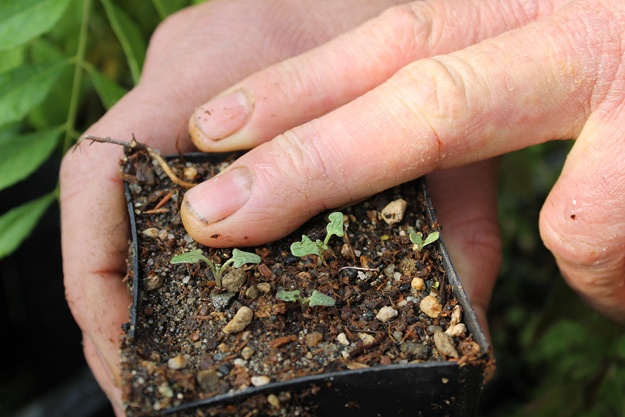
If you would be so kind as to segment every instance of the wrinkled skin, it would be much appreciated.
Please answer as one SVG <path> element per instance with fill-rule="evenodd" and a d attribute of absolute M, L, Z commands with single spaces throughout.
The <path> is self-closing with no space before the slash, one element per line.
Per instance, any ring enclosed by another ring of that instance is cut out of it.
<path fill-rule="evenodd" d="M 575 139 L 561 175 L 541 210 L 540 231 L 568 283 L 599 311 L 616 320 L 625 321 L 625 164 L 619 156 L 625 151 L 624 98 L 625 6 L 621 0 L 459 0 L 412 2 L 394 6 L 392 1 L 294 1 L 215 0 L 181 12 L 161 24 L 151 41 L 141 82 L 86 133 L 128 140 L 131 134 L 165 154 L 174 152 L 177 136 L 182 150 L 222 151 L 253 148 L 221 175 L 191 189 L 182 203 L 183 222 L 189 233 L 201 243 L 216 247 L 260 244 L 284 236 L 319 211 L 352 202 L 399 183 L 428 174 L 428 182 L 451 255 L 482 323 L 500 263 L 500 240 L 496 214 L 497 156 L 549 140 Z M 122 150 L 107 144 L 83 145 L 65 157 L 61 171 L 62 238 L 67 299 L 84 336 L 85 355 L 101 386 L 122 416 L 118 384 L 119 366 L 118 339 L 131 302 L 123 283 L 128 233 L 118 162 Z M 184 139 L 188 127 L 193 143 Z"/>

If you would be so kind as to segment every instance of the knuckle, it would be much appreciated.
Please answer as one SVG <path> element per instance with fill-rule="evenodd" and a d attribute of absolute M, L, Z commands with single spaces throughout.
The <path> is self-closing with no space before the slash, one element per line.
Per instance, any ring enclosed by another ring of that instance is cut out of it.
<path fill-rule="evenodd" d="M 407 51 L 411 51 L 415 49 L 417 45 L 423 46 L 432 43 L 437 36 L 434 31 L 435 27 L 433 24 L 435 11 L 429 2 L 412 2 L 414 3 L 396 5 L 388 8 L 375 19 L 380 23 L 374 25 L 378 29 L 383 29 L 390 30 L 390 36 L 399 48 Z"/>
<path fill-rule="evenodd" d="M 283 176 L 289 178 L 303 178 L 306 183 L 323 181 L 327 176 L 325 158 L 317 147 L 311 144 L 312 141 L 307 141 L 303 139 L 293 130 L 288 130 L 271 141 L 275 158 L 276 175 Z"/>
<path fill-rule="evenodd" d="M 470 64 L 457 57 L 449 55 L 436 58 L 428 58 L 414 62 L 398 72 L 398 81 L 404 91 L 403 96 L 412 106 L 419 107 L 427 106 L 427 114 L 434 118 L 448 121 L 455 120 L 459 118 L 466 119 L 475 114 L 474 106 L 470 99 L 468 86 L 476 83 L 475 72 Z"/>
<path fill-rule="evenodd" d="M 481 87 L 470 64 L 457 57 L 445 55 L 445 57 L 421 59 L 399 70 L 387 83 L 389 93 L 395 105 L 400 107 L 394 110 L 404 119 L 414 120 L 421 125 L 432 141 L 432 148 L 437 150 L 437 165 L 451 152 L 458 154 L 469 150 L 470 141 L 447 143 L 453 138 L 458 138 L 457 126 L 470 126 L 483 119 L 483 97 L 471 97 L 471 91 L 485 91 Z"/>
<path fill-rule="evenodd" d="M 336 155 L 332 153 L 331 149 L 322 148 L 318 141 L 305 139 L 295 130 L 289 130 L 278 136 L 271 141 L 271 162 L 272 169 L 270 175 L 279 178 L 279 182 L 287 182 L 290 189 L 296 192 L 303 205 L 309 209 L 311 213 L 324 210 L 332 205 L 332 195 L 350 196 L 341 181 L 335 181 L 336 178 L 344 178 L 340 168 L 341 164 L 333 164 Z M 320 190 L 332 190 L 329 194 Z"/>

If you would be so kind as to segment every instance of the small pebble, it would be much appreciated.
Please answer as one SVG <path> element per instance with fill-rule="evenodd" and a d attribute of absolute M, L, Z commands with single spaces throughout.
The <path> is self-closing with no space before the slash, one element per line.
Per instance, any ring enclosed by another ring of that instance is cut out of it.
<path fill-rule="evenodd" d="M 401 352 L 412 355 L 417 359 L 425 359 L 428 355 L 428 347 L 420 343 L 415 342 L 411 341 L 404 341 L 400 346 Z"/>
<path fill-rule="evenodd" d="M 271 290 L 271 284 L 263 282 L 257 284 L 258 291 L 259 290 L 264 293 L 269 293 Z"/>
<path fill-rule="evenodd" d="M 245 296 L 249 299 L 253 300 L 257 298 L 258 298 L 259 294 L 260 294 L 258 288 L 255 286 L 252 286 L 248 287 L 245 293 Z"/>
<path fill-rule="evenodd" d="M 421 311 L 427 315 L 432 318 L 438 318 L 441 314 L 442 310 L 442 306 L 436 297 L 432 295 L 427 295 L 420 303 L 420 307 Z"/>
<path fill-rule="evenodd" d="M 218 388 L 219 378 L 218 372 L 215 370 L 205 370 L 200 372 L 196 375 L 196 379 L 203 391 L 207 393 L 217 391 Z"/>
<path fill-rule="evenodd" d="M 173 389 L 165 382 L 160 385 L 159 384 L 158 390 L 161 395 L 166 398 L 173 398 L 174 394 Z"/>
<path fill-rule="evenodd" d="M 252 376 L 251 379 L 251 383 L 256 387 L 258 387 L 266 385 L 270 383 L 271 381 L 269 377 L 267 376 L 262 375 L 260 376 Z"/>
<path fill-rule="evenodd" d="M 247 363 L 247 361 L 241 358 L 236 358 L 233 360 L 233 364 L 236 366 L 242 367 L 246 367 Z"/>
<path fill-rule="evenodd" d="M 282 407 L 281 406 L 280 402 L 278 398 L 275 394 L 269 394 L 267 398 L 267 402 L 275 409 L 278 410 Z"/>
<path fill-rule="evenodd" d="M 422 278 L 416 277 L 414 278 L 413 278 L 411 282 L 411 286 L 414 291 L 422 291 L 425 287 L 425 282 Z"/>
<path fill-rule="evenodd" d="M 402 221 L 406 210 L 407 203 L 404 199 L 398 199 L 391 202 L 385 207 L 382 209 L 381 214 L 383 220 L 388 224 L 395 224 Z"/>
<path fill-rule="evenodd" d="M 155 228 L 149 228 L 147 229 L 146 229 L 141 233 L 145 236 L 151 238 L 157 238 L 159 234 L 159 229 Z"/>
<path fill-rule="evenodd" d="M 255 352 L 256 351 L 252 348 L 248 346 L 247 346 L 242 349 L 241 354 L 242 358 L 246 360 L 249 360 Z"/>
<path fill-rule="evenodd" d="M 441 327 L 436 325 L 428 325 L 426 328 L 426 332 L 431 335 L 432 335 L 437 331 L 442 331 Z"/>
<path fill-rule="evenodd" d="M 336 338 L 336 339 L 341 345 L 348 346 L 350 343 L 345 334 L 346 333 L 340 333 Z"/>
<path fill-rule="evenodd" d="M 168 367 L 171 369 L 175 370 L 184 368 L 187 364 L 187 361 L 185 357 L 181 355 L 176 355 L 178 356 L 173 357 L 168 360 Z"/>
<path fill-rule="evenodd" d="M 454 346 L 452 337 L 446 334 L 441 331 L 434 332 L 434 342 L 437 350 L 442 354 L 449 357 L 458 358 L 459 356 L 457 351 Z"/>
<path fill-rule="evenodd" d="M 385 267 L 383 271 L 387 278 L 391 279 L 394 278 L 394 274 L 395 268 L 396 268 L 394 264 L 391 264 L 386 267 Z"/>
<path fill-rule="evenodd" d="M 323 339 L 323 335 L 319 332 L 311 332 L 313 333 L 306 334 L 304 338 L 307 346 L 312 347 L 317 346 Z"/>
<path fill-rule="evenodd" d="M 253 317 L 253 311 L 249 307 L 243 306 L 237 312 L 231 321 L 226 324 L 222 330 L 226 334 L 238 333 L 247 327 L 250 323 Z"/>
<path fill-rule="evenodd" d="M 168 239 L 169 232 L 167 230 L 163 229 L 158 232 L 158 236 L 159 240 L 164 241 Z"/>
<path fill-rule="evenodd" d="M 239 268 L 237 268 L 225 274 L 222 280 L 222 286 L 226 288 L 227 291 L 237 293 L 245 283 L 247 279 L 247 275 L 245 271 Z"/>
<path fill-rule="evenodd" d="M 459 323 L 457 324 L 449 327 L 445 332 L 447 334 L 452 337 L 460 337 L 465 335 L 467 331 L 466 325 L 463 323 Z"/>
<path fill-rule="evenodd" d="M 359 333 L 358 332 L 358 336 L 362 342 L 366 345 L 370 345 L 374 343 L 375 339 L 376 338 L 372 335 L 367 333 L 361 333 L 363 332 Z"/>
<path fill-rule="evenodd" d="M 449 325 L 449 329 L 453 327 L 461 321 L 462 317 L 462 308 L 460 305 L 456 305 L 453 310 L 451 316 Z"/>
<path fill-rule="evenodd" d="M 185 167 L 183 173 L 184 178 L 188 181 L 194 180 L 196 178 L 197 174 L 197 169 L 194 167 Z"/>
<path fill-rule="evenodd" d="M 382 307 L 376 316 L 377 317 L 375 318 L 384 323 L 388 322 L 391 319 L 397 316 L 398 315 L 398 311 L 393 308 L 389 306 L 384 306 L 386 307 Z"/>
<path fill-rule="evenodd" d="M 158 275 L 150 275 L 146 278 L 145 283 L 145 287 L 148 291 L 152 291 L 157 289 L 161 287 L 163 283 L 164 279 L 162 276 Z"/>

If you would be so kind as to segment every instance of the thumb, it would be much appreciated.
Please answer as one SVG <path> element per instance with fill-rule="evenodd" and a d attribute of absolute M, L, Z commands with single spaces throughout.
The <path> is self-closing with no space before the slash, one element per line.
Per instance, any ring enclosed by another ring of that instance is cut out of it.
<path fill-rule="evenodd" d="M 625 165 L 621 159 L 613 157 L 625 153 L 625 134 L 621 128 L 624 112 L 622 107 L 619 112 L 596 113 L 588 123 L 569 154 L 561 175 L 541 210 L 540 226 L 541 234 L 546 246 L 552 251 L 563 275 L 570 285 L 598 311 L 621 322 L 625 321 L 625 209 Z M 612 114 L 609 118 L 598 114 Z"/>

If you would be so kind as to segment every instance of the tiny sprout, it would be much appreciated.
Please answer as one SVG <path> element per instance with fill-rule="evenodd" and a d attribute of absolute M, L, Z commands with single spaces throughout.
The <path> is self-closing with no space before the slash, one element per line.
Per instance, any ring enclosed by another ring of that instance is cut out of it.
<path fill-rule="evenodd" d="M 410 241 L 416 245 L 420 252 L 426 246 L 436 241 L 440 237 L 440 232 L 436 231 L 430 233 L 424 240 L 422 232 L 415 232 L 410 229 L 409 234 Z"/>
<path fill-rule="evenodd" d="M 197 263 L 201 261 L 207 264 L 215 278 L 217 287 L 221 287 L 221 280 L 223 273 L 228 265 L 232 264 L 235 268 L 239 268 L 246 264 L 258 264 L 261 262 L 261 258 L 256 254 L 235 249 L 232 250 L 232 257 L 225 262 L 222 265 L 216 264 L 204 255 L 201 249 L 198 249 L 180 254 L 175 255 L 170 261 L 171 264 L 192 263 Z"/>
<path fill-rule="evenodd" d="M 313 291 L 310 297 L 303 298 L 301 295 L 299 290 L 287 291 L 285 290 L 277 292 L 276 297 L 282 301 L 291 302 L 297 302 L 303 305 L 307 304 L 311 307 L 318 306 L 335 306 L 335 300 L 331 297 L 320 292 L 316 290 Z"/>
<path fill-rule="evenodd" d="M 314 243 L 307 235 L 302 235 L 302 240 L 298 242 L 295 242 L 290 246 L 291 252 L 294 256 L 302 257 L 308 255 L 318 255 L 320 263 L 323 258 L 323 254 L 328 250 L 328 242 L 333 235 L 340 237 L 344 237 L 344 225 L 343 214 L 340 212 L 333 212 L 328 217 L 330 221 L 326 228 L 327 233 L 324 241 L 317 239 Z"/>

